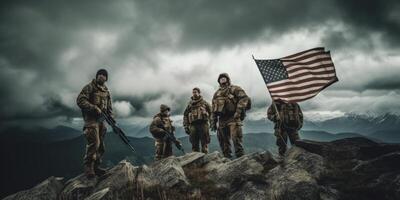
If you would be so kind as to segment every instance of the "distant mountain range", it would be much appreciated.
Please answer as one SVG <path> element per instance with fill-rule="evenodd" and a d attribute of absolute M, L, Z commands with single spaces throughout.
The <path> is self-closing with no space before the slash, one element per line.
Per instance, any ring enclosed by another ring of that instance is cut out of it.
<path fill-rule="evenodd" d="M 392 143 L 400 143 L 400 116 L 395 114 L 386 113 L 386 114 L 377 116 L 367 115 L 347 114 L 343 116 L 323 121 L 317 121 L 305 120 L 302 130 L 311 131 L 321 131 L 335 134 L 350 135 L 360 135 L 378 139 L 385 142 Z M 259 120 L 257 121 L 246 121 L 244 128 L 246 132 L 273 132 L 273 123 L 269 121 L 265 120 Z M 333 136 L 335 137 L 341 137 L 340 136 Z"/>
<path fill-rule="evenodd" d="M 318 119 L 309 120 L 305 120 L 302 130 L 311 131 L 316 131 L 346 135 L 360 135 L 379 139 L 382 141 L 392 143 L 390 142 L 400 143 L 400 116 L 395 114 L 387 113 L 385 114 L 376 116 L 370 115 L 348 114 L 344 115 L 344 116 L 322 121 Z M 245 120 L 243 129 L 245 133 L 273 132 L 274 124 L 266 119 L 253 121 Z M 135 137 L 151 137 L 148 124 L 144 124 L 141 126 L 123 126 L 129 135 Z M 177 127 L 176 135 L 179 137 L 184 137 L 186 135 L 182 127 Z M 333 137 L 341 137 L 339 135 Z"/>
<path fill-rule="evenodd" d="M 37 127 L 27 127 L 20 126 L 16 127 L 8 127 L 0 131 L 0 138 L 9 142 L 21 142 L 25 141 L 37 143 L 46 143 L 66 140 L 78 137 L 82 134 L 82 131 L 66 126 L 57 126 L 53 128 Z"/>
<path fill-rule="evenodd" d="M 361 135 L 379 138 L 384 138 L 388 142 L 400 142 L 397 135 L 400 131 L 400 116 L 396 114 L 387 113 L 382 115 L 377 115 L 345 114 L 344 116 L 322 121 L 319 119 L 309 119 L 304 121 L 304 125 L 302 130 L 308 130 L 325 131 L 331 133 L 356 133 Z M 245 120 L 244 132 L 273 132 L 273 123 L 265 119 L 260 120 L 253 120 L 255 121 Z M 129 135 L 135 137 L 149 137 L 151 136 L 148 130 L 148 124 L 137 124 L 133 125 L 122 125 Z M 182 137 L 186 135 L 184 132 L 183 128 L 178 126 L 176 133 L 177 137 Z M 389 141 L 393 138 L 393 141 Z"/>
<path fill-rule="evenodd" d="M 352 132 L 359 133 L 365 135 L 373 134 L 378 132 L 387 131 L 391 131 L 400 130 L 400 116 L 395 114 L 387 113 L 386 114 L 377 116 L 369 115 L 347 114 L 341 117 L 336 118 L 318 122 L 312 122 L 312 124 L 306 124 L 311 126 L 306 128 L 312 130 L 320 130 L 322 129 L 326 131 L 334 133 L 347 132 Z"/>

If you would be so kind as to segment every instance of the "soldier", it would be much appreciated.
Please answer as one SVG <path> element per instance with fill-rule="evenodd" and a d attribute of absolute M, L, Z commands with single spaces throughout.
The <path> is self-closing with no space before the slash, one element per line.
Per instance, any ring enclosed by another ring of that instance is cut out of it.
<path fill-rule="evenodd" d="M 218 80 L 220 87 L 215 93 L 212 100 L 212 112 L 211 121 L 212 119 L 211 128 L 213 131 L 217 130 L 217 135 L 219 142 L 220 146 L 225 157 L 231 158 L 231 147 L 230 140 L 232 139 L 235 151 L 236 157 L 240 157 L 244 154 L 244 150 L 242 144 L 242 121 L 244 120 L 246 111 L 251 108 L 251 103 L 250 99 L 246 94 L 242 88 L 238 86 L 232 85 L 229 77 L 227 73 L 223 73 L 219 75 Z M 216 126 L 218 121 L 218 127 Z"/>
<path fill-rule="evenodd" d="M 99 121 L 102 111 L 107 112 L 112 116 L 112 103 L 110 93 L 105 83 L 108 79 L 108 72 L 104 69 L 99 69 L 96 74 L 96 78 L 94 79 L 82 89 L 76 101 L 82 112 L 84 123 L 83 131 L 87 140 L 86 151 L 84 159 L 84 172 L 87 178 L 92 178 L 96 175 L 100 176 L 104 174 L 105 170 L 100 167 L 102 155 L 104 154 L 104 138 L 106 131 L 106 127 L 104 122 Z"/>
<path fill-rule="evenodd" d="M 196 152 L 200 152 L 199 143 L 201 143 L 201 151 L 204 153 L 208 153 L 208 145 L 210 142 L 209 127 L 209 123 L 211 112 L 211 106 L 204 100 L 200 94 L 201 93 L 199 88 L 195 87 L 192 91 L 192 96 L 184 112 L 183 123 L 184 128 L 186 133 L 190 136 L 190 141 L 192 145 L 192 151 Z"/>
<path fill-rule="evenodd" d="M 171 108 L 166 105 L 162 104 L 160 106 L 160 113 L 156 114 L 153 118 L 153 120 L 149 128 L 151 133 L 155 139 L 155 160 L 159 160 L 167 157 L 172 156 L 173 152 L 172 151 L 172 141 L 168 140 L 165 139 L 165 135 L 167 131 L 172 134 L 175 130 L 175 128 L 172 124 L 173 121 L 170 118 L 170 109 Z"/>
<path fill-rule="evenodd" d="M 303 124 L 303 115 L 299 105 L 296 103 L 286 103 L 279 100 L 272 103 L 272 104 L 268 109 L 267 113 L 268 115 L 268 119 L 275 123 L 275 135 L 277 139 L 276 143 L 279 149 L 279 153 L 282 157 L 286 151 L 287 147 L 288 137 L 289 137 L 290 142 L 293 146 L 299 138 L 300 140 L 298 132 L 301 128 Z M 278 110 L 278 113 L 275 111 Z"/>

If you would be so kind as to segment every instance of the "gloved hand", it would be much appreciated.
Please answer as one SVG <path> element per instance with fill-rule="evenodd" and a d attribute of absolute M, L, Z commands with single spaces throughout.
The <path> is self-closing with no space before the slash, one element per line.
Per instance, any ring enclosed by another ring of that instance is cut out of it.
<path fill-rule="evenodd" d="M 184 129 L 186 134 L 190 135 L 190 131 L 189 127 L 185 126 Z"/>
<path fill-rule="evenodd" d="M 168 139 L 167 132 L 165 131 L 161 133 L 162 136 L 161 137 L 163 141 L 166 141 Z"/>
<path fill-rule="evenodd" d="M 214 123 L 212 123 L 210 127 L 211 131 L 216 131 L 217 129 L 217 125 Z"/>
<path fill-rule="evenodd" d="M 94 112 L 95 110 L 96 114 L 100 115 L 102 112 L 102 111 L 99 107 L 95 105 L 94 108 Z"/>
<path fill-rule="evenodd" d="M 240 119 L 240 115 L 241 117 L 240 113 L 236 112 L 235 112 L 234 116 L 233 116 L 235 120 Z"/>
<path fill-rule="evenodd" d="M 300 123 L 297 129 L 298 130 L 299 130 L 303 127 L 303 123 Z"/>

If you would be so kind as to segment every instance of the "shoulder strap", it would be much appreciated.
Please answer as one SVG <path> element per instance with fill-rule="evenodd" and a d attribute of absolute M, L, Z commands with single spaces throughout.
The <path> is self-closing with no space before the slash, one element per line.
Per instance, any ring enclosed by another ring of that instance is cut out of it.
<path fill-rule="evenodd" d="M 227 86 L 229 87 L 229 93 L 233 95 L 234 95 L 234 93 L 236 89 L 237 88 L 231 85 Z"/>
<path fill-rule="evenodd" d="M 299 114 L 299 108 L 297 104 L 294 104 L 294 113 L 297 117 Z"/>
<path fill-rule="evenodd" d="M 187 106 L 188 111 L 190 111 L 192 107 L 191 104 L 192 106 L 192 100 L 190 100 Z"/>
<path fill-rule="evenodd" d="M 93 96 L 97 88 L 95 86 L 94 87 L 92 82 L 91 81 L 88 85 L 89 89 L 90 87 L 89 96 L 89 100 L 92 101 L 93 101 Z"/>
<path fill-rule="evenodd" d="M 160 120 L 162 127 L 165 128 L 165 124 L 163 118 L 161 116 L 157 116 Z"/>

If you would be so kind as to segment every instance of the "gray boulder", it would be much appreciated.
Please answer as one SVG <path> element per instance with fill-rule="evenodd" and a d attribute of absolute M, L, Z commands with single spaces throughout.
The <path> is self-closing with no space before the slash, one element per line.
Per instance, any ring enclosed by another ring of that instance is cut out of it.
<path fill-rule="evenodd" d="M 36 186 L 28 190 L 18 192 L 5 198 L 3 199 L 5 200 L 50 200 L 57 199 L 60 193 L 64 186 L 63 182 L 63 178 L 55 177 L 49 177 L 49 178 L 42 182 Z"/>

